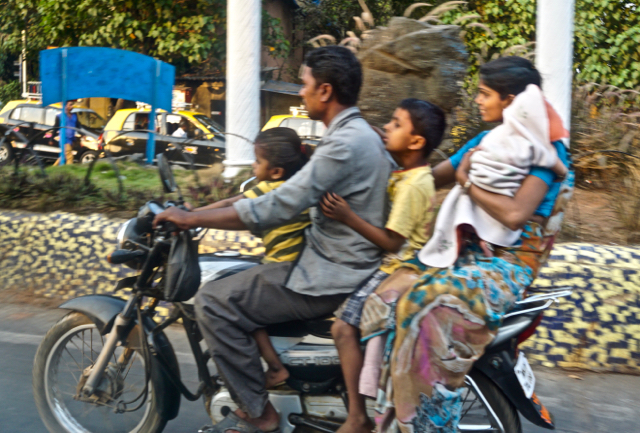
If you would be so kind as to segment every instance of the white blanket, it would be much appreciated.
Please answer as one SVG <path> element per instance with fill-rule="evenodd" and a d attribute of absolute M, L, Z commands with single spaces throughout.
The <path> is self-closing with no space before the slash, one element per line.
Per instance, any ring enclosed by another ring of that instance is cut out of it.
<path fill-rule="evenodd" d="M 472 153 L 469 179 L 472 184 L 488 191 L 513 197 L 533 165 L 552 168 L 559 157 L 549 138 L 549 122 L 544 97 L 540 88 L 530 84 L 525 91 L 516 96 L 512 104 L 503 111 L 503 124 L 495 128 L 483 138 L 478 149 Z M 456 185 L 446 197 L 437 216 L 434 234 L 419 254 L 420 261 L 431 267 L 447 267 L 452 265 L 458 257 L 457 228 L 462 224 L 470 224 L 480 238 L 492 244 L 503 246 L 513 246 L 521 234 L 521 230 L 515 231 L 511 230 L 492 217 L 473 202 L 460 185 Z"/>

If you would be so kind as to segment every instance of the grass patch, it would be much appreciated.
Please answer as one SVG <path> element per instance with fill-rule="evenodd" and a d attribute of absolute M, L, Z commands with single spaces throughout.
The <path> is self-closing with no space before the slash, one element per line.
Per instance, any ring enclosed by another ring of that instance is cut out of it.
<path fill-rule="evenodd" d="M 157 167 L 144 167 L 132 162 L 116 162 L 122 180 L 123 192 L 119 193 L 117 175 L 108 161 L 98 161 L 92 171 L 89 184 L 84 182 L 89 165 L 69 165 L 61 167 L 50 166 L 45 169 L 47 177 L 43 177 L 37 167 L 23 166 L 16 175 L 11 167 L 0 167 L 0 208 L 41 212 L 64 211 L 81 214 L 102 213 L 115 217 L 131 217 L 135 215 L 139 207 L 149 200 L 163 201 L 177 198 L 177 193 L 166 195 L 162 189 Z M 174 170 L 174 175 L 186 201 L 199 206 L 232 196 L 238 193 L 240 183 L 251 176 L 248 172 L 243 173 L 235 179 L 226 182 L 221 176 L 221 166 L 203 170 L 194 171 L 178 168 Z"/>

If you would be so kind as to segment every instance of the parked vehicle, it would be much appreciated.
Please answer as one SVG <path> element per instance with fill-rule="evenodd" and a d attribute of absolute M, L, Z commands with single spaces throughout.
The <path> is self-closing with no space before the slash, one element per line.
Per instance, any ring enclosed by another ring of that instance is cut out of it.
<path fill-rule="evenodd" d="M 155 127 L 156 133 L 155 139 L 156 155 L 170 151 L 167 156 L 173 164 L 190 164 L 178 151 L 174 152 L 177 144 L 182 145 L 184 152 L 193 157 L 195 166 L 202 167 L 210 166 L 224 159 L 225 151 L 225 140 L 222 127 L 203 114 L 190 111 L 180 111 L 173 113 L 158 111 L 156 115 Z M 105 148 L 109 150 L 114 157 L 135 154 L 146 154 L 146 147 L 149 133 L 145 132 L 148 128 L 150 109 L 123 109 L 116 112 L 105 127 L 101 142 Z M 174 137 L 174 133 L 178 128 L 181 120 L 185 120 L 188 126 L 185 137 Z"/>
<path fill-rule="evenodd" d="M 0 134 L 4 135 L 7 130 L 11 129 L 20 132 L 28 141 L 37 136 L 32 149 L 42 158 L 46 160 L 57 160 L 61 151 L 58 142 L 58 131 L 53 131 L 43 134 L 42 132 L 50 129 L 54 126 L 57 115 L 61 113 L 61 104 L 54 104 L 43 108 L 39 101 L 29 100 L 9 101 L 0 112 Z M 72 152 L 76 162 L 87 163 L 98 157 L 100 150 L 97 138 L 107 122 L 93 110 L 85 108 L 78 107 L 72 109 L 72 113 L 77 114 L 80 122 L 85 128 L 85 133 L 76 132 L 77 141 L 72 144 Z M 13 137 L 0 144 L 0 164 L 10 157 L 11 153 L 7 146 L 12 146 L 16 148 L 23 148 L 28 144 Z"/>
<path fill-rule="evenodd" d="M 290 114 L 272 116 L 262 129 L 262 131 L 276 127 L 287 127 L 295 130 L 298 134 L 304 144 L 310 146 L 313 150 L 317 145 L 326 131 L 326 127 L 323 122 L 310 119 L 304 109 L 300 107 L 291 107 Z"/>
<path fill-rule="evenodd" d="M 218 423 L 234 404 L 220 377 L 209 369 L 210 355 L 201 348 L 202 337 L 195 319 L 192 299 L 199 285 L 218 280 L 259 265 L 261 258 L 233 252 L 222 252 L 197 256 L 197 239 L 204 234 L 198 229 L 176 234 L 176 228 L 170 224 L 153 229 L 152 222 L 155 216 L 169 206 L 184 207 L 181 199 L 176 202 L 149 202 L 140 209 L 137 216 L 123 224 L 117 234 L 117 250 L 110 255 L 111 264 L 124 264 L 138 271 L 137 275 L 120 280 L 115 290 L 131 288 L 128 300 L 103 295 L 86 296 L 69 301 L 59 307 L 70 310 L 47 334 L 38 349 L 33 367 L 33 390 L 39 414 L 50 432 L 159 432 L 179 413 L 181 395 L 193 402 L 202 397 L 213 421 Z M 483 432 L 522 433 L 518 411 L 533 424 L 554 430 L 552 417 L 534 393 L 535 377 L 518 345 L 531 336 L 542 319 L 543 313 L 558 297 L 570 295 L 571 291 L 559 289 L 525 299 L 505 317 L 503 326 L 467 378 L 462 417 L 458 428 L 462 432 Z M 345 392 L 338 354 L 330 333 L 331 318 L 303 322 L 292 322 L 269 326 L 268 332 L 291 376 L 284 385 L 270 390 L 270 399 L 281 416 L 281 431 L 287 433 L 302 428 L 331 433 L 346 419 Z M 190 391 L 182 381 L 176 355 L 163 331 L 168 325 L 181 322 L 185 329 L 198 370 L 200 383 L 196 391 Z M 176 191 L 176 186 L 165 156 L 157 157 L 162 183 L 167 193 Z M 171 316 L 159 324 L 154 319 L 159 300 L 173 303 Z M 192 284 L 181 286 L 171 283 L 182 280 Z"/>

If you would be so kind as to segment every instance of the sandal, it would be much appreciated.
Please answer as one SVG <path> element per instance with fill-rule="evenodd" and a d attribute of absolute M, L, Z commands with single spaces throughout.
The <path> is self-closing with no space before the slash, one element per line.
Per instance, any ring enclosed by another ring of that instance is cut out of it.
<path fill-rule="evenodd" d="M 279 427 L 273 430 L 266 432 L 263 431 L 239 417 L 234 412 L 229 412 L 222 421 L 212 426 L 206 426 L 201 428 L 197 433 L 225 433 L 231 429 L 240 433 L 280 433 L 280 429 Z"/>

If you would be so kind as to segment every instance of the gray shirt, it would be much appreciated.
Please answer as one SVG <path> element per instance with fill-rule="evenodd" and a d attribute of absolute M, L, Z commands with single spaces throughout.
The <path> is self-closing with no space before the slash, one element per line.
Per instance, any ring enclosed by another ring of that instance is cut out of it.
<path fill-rule="evenodd" d="M 309 207 L 312 224 L 305 230 L 305 246 L 290 274 L 285 286 L 291 290 L 305 295 L 318 296 L 353 292 L 359 284 L 376 271 L 380 264 L 381 250 L 363 237 L 342 223 L 326 217 L 316 206 L 326 192 L 334 192 L 344 198 L 355 213 L 368 222 L 379 227 L 384 227 L 387 203 L 386 186 L 392 167 L 386 156 L 381 139 L 360 115 L 359 108 L 353 107 L 343 111 L 333 119 L 309 162 L 297 173 L 280 187 L 256 199 L 244 199 L 233 204 L 240 218 L 253 233 L 282 225 Z"/>

